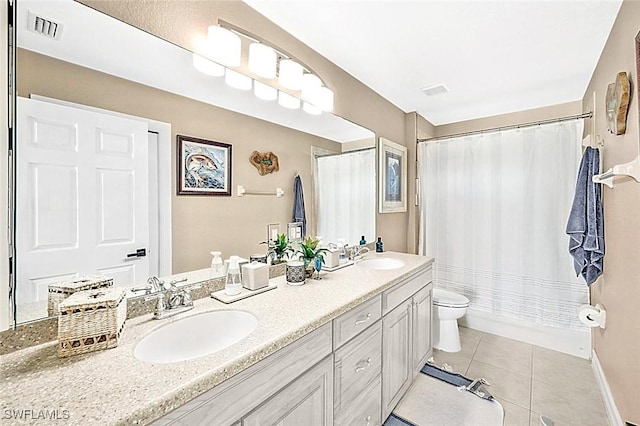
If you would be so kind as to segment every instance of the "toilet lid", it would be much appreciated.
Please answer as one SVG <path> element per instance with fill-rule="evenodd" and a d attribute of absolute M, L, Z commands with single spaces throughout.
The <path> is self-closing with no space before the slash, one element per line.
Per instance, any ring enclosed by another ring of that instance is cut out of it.
<path fill-rule="evenodd" d="M 439 289 L 433 289 L 433 303 L 440 306 L 457 307 L 467 307 L 469 304 L 469 299 L 464 296 L 447 290 Z"/>

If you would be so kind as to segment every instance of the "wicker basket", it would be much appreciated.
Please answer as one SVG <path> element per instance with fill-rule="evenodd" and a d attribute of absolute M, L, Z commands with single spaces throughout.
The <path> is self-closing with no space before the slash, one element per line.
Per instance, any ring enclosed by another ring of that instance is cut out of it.
<path fill-rule="evenodd" d="M 81 276 L 68 281 L 50 284 L 48 287 L 48 316 L 58 316 L 58 304 L 76 292 L 81 291 L 113 286 L 113 278 L 104 276 Z"/>
<path fill-rule="evenodd" d="M 86 290 L 75 293 L 59 304 L 58 329 L 58 347 L 57 352 L 59 357 L 63 357 L 117 347 L 119 342 L 126 318 L 127 303 L 125 299 L 126 289 L 115 287 L 110 287 L 93 290 Z"/>

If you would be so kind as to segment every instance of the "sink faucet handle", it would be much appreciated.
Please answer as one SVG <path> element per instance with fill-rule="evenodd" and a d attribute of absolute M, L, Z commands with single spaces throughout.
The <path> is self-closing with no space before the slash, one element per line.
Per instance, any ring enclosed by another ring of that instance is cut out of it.
<path fill-rule="evenodd" d="M 142 286 L 130 288 L 130 291 L 134 293 L 143 292 L 144 292 L 145 295 L 148 295 L 152 293 L 153 287 L 150 285 L 144 285 L 146 286 Z"/>

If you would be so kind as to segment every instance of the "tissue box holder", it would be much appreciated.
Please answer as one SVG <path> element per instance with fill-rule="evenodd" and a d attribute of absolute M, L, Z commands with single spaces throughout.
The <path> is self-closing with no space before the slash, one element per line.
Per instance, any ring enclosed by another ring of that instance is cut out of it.
<path fill-rule="evenodd" d="M 58 316 L 58 304 L 73 294 L 79 291 L 95 289 L 109 287 L 113 287 L 113 278 L 104 276 L 84 276 L 65 281 L 66 282 L 53 283 L 48 286 L 48 316 Z"/>
<path fill-rule="evenodd" d="M 127 314 L 126 289 L 114 287 L 76 292 L 59 304 L 58 327 L 58 343 L 57 352 L 59 357 L 63 357 L 117 347 L 122 333 Z"/>

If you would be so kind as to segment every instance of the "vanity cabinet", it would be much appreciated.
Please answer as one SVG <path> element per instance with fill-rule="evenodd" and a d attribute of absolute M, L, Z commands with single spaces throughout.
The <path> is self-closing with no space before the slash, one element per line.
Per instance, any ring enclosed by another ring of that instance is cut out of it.
<path fill-rule="evenodd" d="M 329 426 L 333 425 L 333 357 L 329 356 L 293 382 L 281 390 L 270 399 L 262 404 L 251 413 L 242 419 L 241 426 L 280 425 L 308 425 Z"/>
<path fill-rule="evenodd" d="M 431 354 L 431 314 L 432 286 L 431 269 L 394 287 L 383 294 L 383 306 L 390 310 L 383 316 L 382 325 L 383 356 L 382 375 L 382 419 L 386 418 L 392 411 L 412 383 L 413 379 Z M 397 300 L 407 295 L 409 297 L 396 305 Z"/>
<path fill-rule="evenodd" d="M 368 300 L 227 380 L 156 421 L 155 425 L 177 425 L 214 424 L 240 426 L 277 425 L 308 425 L 312 426 L 347 425 L 373 426 L 382 424 L 409 387 L 414 377 L 431 354 L 431 303 L 432 295 L 431 268 L 411 276 L 382 293 Z"/>
<path fill-rule="evenodd" d="M 381 407 L 380 402 L 381 367 L 382 363 L 382 322 L 378 320 L 365 331 L 335 352 L 334 375 L 334 416 L 336 425 L 353 425 L 380 424 Z"/>

